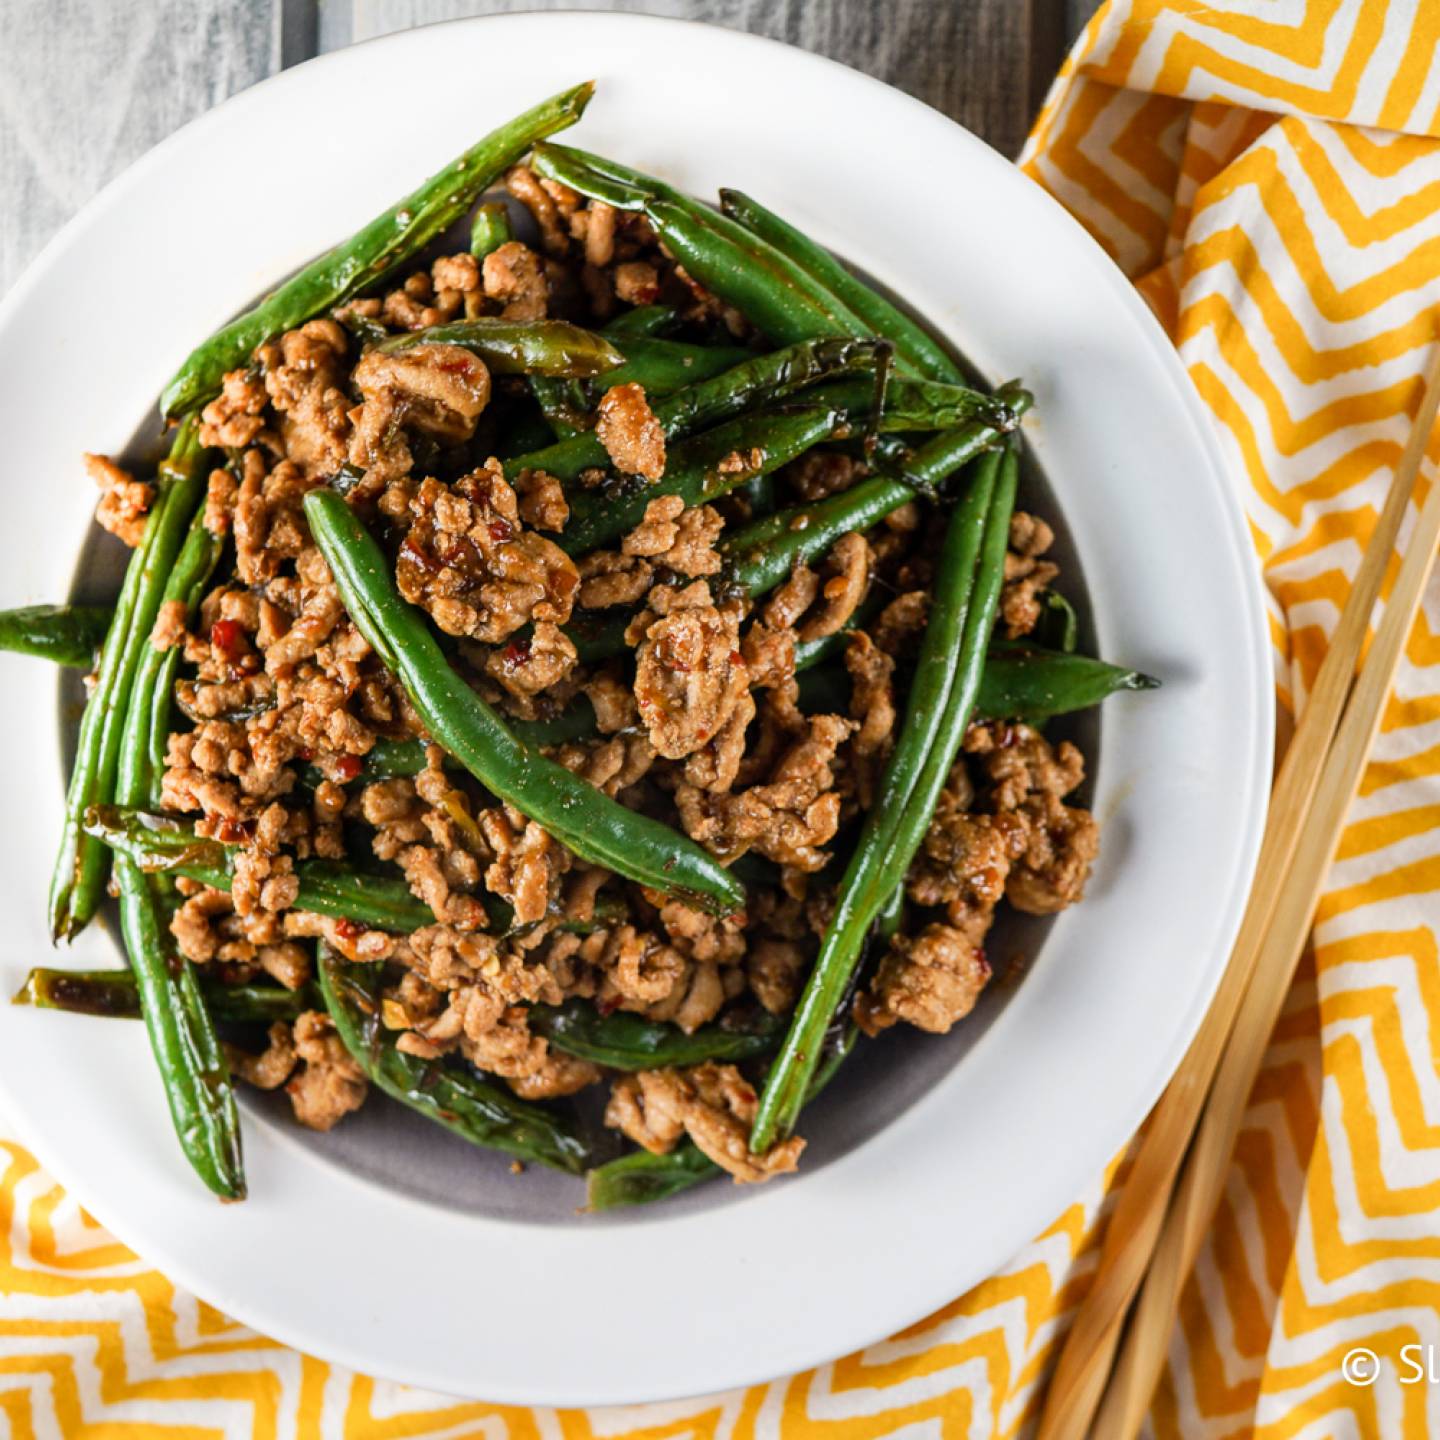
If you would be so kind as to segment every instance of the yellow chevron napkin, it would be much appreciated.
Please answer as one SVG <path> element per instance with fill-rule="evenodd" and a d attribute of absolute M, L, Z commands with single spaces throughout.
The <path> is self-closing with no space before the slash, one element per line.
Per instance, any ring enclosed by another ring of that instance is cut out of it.
<path fill-rule="evenodd" d="M 1217 422 L 1267 580 L 1279 691 L 1288 707 L 1303 703 L 1406 434 L 1440 297 L 1440 0 L 1109 0 L 1062 68 L 1021 164 L 1079 217 L 1153 303 Z M 1440 583 L 1433 583 L 1414 633 L 1320 913 L 1314 956 L 1274 1037 L 1252 1100 L 1222 1207 L 1186 1298 L 1151 1422 L 1156 1437 L 1440 1437 Z M 460 1437 L 579 1440 L 862 1440 L 901 1433 L 971 1440 L 1022 1435 L 1033 1418 L 1050 1356 L 1091 1275 L 1118 1166 L 990 1281 L 896 1337 L 815 1371 L 707 1400 L 606 1411 L 552 1412 L 460 1402 L 357 1375 L 271 1343 L 185 1294 L 100 1230 L 16 1144 L 0 1141 L 0 1432 L 16 1437 Z M 1357 1346 L 1374 1353 L 1374 1383 L 1347 1382 L 1341 1362 Z"/>

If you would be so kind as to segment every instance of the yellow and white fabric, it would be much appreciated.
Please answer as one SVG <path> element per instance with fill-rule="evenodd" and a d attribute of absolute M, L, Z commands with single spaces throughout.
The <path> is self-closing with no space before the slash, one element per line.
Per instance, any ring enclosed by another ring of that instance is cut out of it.
<path fill-rule="evenodd" d="M 1059 75 L 1021 164 L 1076 214 L 1146 295 L 1174 340 L 1223 440 L 1268 584 L 1279 689 L 1287 707 L 1302 704 L 1403 443 L 1440 313 L 1440 0 L 1109 0 Z M 1414 632 L 1320 912 L 1315 949 L 1268 1052 L 1213 1233 L 1187 1294 L 1150 1424 L 1159 1438 L 1440 1437 L 1440 581 L 1434 581 Z M 195 1301 L 98 1229 L 16 1143 L 0 1143 L 0 1432 L 29 1437 L 476 1437 L 560 1440 L 859 1440 L 900 1434 L 974 1440 L 1023 1435 L 1034 1416 L 1048 1360 L 1088 1282 L 1119 1165 L 994 1278 L 891 1340 L 817 1370 L 718 1398 L 619 1411 L 554 1413 L 459 1402 L 363 1377 L 273 1344 Z M 1358 1346 L 1377 1357 L 1354 1372 L 1370 1385 L 1346 1380 L 1341 1361 Z"/>

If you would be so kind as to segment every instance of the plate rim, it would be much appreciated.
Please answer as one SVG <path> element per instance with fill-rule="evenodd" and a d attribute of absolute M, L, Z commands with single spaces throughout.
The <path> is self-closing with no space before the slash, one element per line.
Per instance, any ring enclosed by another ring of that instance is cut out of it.
<path fill-rule="evenodd" d="M 356 51 L 423 43 L 415 38 L 455 27 L 550 28 L 557 24 L 654 31 L 679 27 L 706 32 L 729 45 L 784 53 L 791 63 L 832 71 L 836 77 L 856 77 L 893 100 L 897 96 L 917 117 L 938 118 L 990 165 L 1012 168 L 982 141 L 920 101 L 850 67 L 769 38 L 678 18 L 610 12 L 556 11 L 480 16 L 440 22 L 367 40 L 267 78 L 192 120 L 123 170 L 74 215 L 28 265 L 0 303 L 0 345 L 8 322 L 62 262 L 76 236 L 84 233 L 154 169 L 163 166 L 172 150 L 225 120 L 233 105 L 311 82 L 302 78 L 321 69 L 341 69 Z M 1091 269 L 1137 329 L 1185 416 L 1229 526 L 1241 574 L 1250 577 L 1244 599 L 1253 624 L 1251 635 L 1256 729 L 1250 769 L 1265 778 L 1250 788 L 1246 842 L 1235 858 L 1224 928 L 1234 938 L 1259 847 L 1268 790 L 1274 698 L 1261 578 L 1239 500 L 1217 435 L 1172 345 L 1136 292 L 1083 227 L 1033 181 L 1024 180 L 1081 243 Z M 216 1295 L 218 1287 L 149 1236 L 138 1246 L 127 1236 L 128 1224 L 113 1224 L 108 1199 L 74 1183 L 68 1158 L 57 1152 L 24 1105 L 11 1105 L 29 1145 L 50 1171 L 122 1240 L 147 1259 L 160 1255 L 164 1272 L 200 1296 Z M 1184 1040 L 1138 1091 L 1145 1102 L 1111 1118 L 1105 1128 L 1107 1152 L 1113 1153 L 1135 1129 L 1169 1077 L 1203 1018 L 1223 967 L 1212 960 L 1209 976 L 1180 1026 Z M 221 1308 L 306 1352 L 325 1355 L 366 1373 L 388 1373 L 360 1350 L 313 1336 L 246 1300 L 225 1299 Z M 633 1393 L 556 1390 L 541 1400 L 487 1383 L 483 1391 L 489 1400 L 537 1404 L 604 1404 L 635 1399 Z M 725 1389 L 820 1363 L 838 1353 L 828 1341 L 820 1348 L 799 1343 L 773 1367 L 720 1378 Z M 844 1349 L 863 1345 L 915 1319 L 917 1311 L 909 1298 L 870 1312 L 875 1318 Z M 672 1398 L 713 1392 L 715 1386 L 685 1383 L 645 1398 Z M 461 1395 L 443 1376 L 420 1374 L 411 1366 L 406 1380 Z M 983 1276 L 944 1281 L 936 1291 L 939 1304 Z M 1084 1174 L 1078 1183 L 1052 1181 L 1048 1189 L 1064 1188 L 1071 1199 L 1084 1184 Z M 909 1122 L 935 1098 L 933 1093 L 895 1123 Z M 1027 1229 L 1020 1243 L 1056 1212 L 1046 1201 L 1044 1219 Z M 429 1213 L 424 1203 L 392 1195 L 390 1199 Z M 11 1089 L 0 1066 L 0 1090 L 9 1100 Z"/>

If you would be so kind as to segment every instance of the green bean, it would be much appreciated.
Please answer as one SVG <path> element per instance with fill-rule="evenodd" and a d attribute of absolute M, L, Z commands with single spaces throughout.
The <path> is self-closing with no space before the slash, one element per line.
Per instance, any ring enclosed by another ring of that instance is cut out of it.
<path fill-rule="evenodd" d="M 588 429 L 590 405 L 578 381 L 536 374 L 529 377 L 529 387 L 553 435 L 560 441 Z"/>
<path fill-rule="evenodd" d="M 184 876 L 225 892 L 231 889 L 235 849 L 218 841 L 197 837 L 190 823 L 132 808 L 104 806 L 92 808 L 85 817 L 86 832 L 128 859 L 143 873 Z M 296 862 L 295 874 L 300 884 L 294 908 L 395 933 L 409 933 L 437 922 L 428 906 L 414 896 L 402 878 L 365 874 L 328 860 L 308 859 Z"/>
<path fill-rule="evenodd" d="M 534 748 L 562 744 L 572 740 L 587 738 L 595 733 L 595 715 L 588 698 L 581 694 L 564 710 L 550 719 L 530 721 L 514 720 L 510 722 L 510 729 L 523 744 Z M 368 784 L 378 780 L 417 775 L 427 767 L 427 743 L 422 740 L 387 741 L 381 740 L 363 758 L 361 770 L 355 778 Z M 313 790 L 325 777 L 317 767 L 309 766 L 304 773 L 304 783 Z M 464 769 L 452 757 L 445 755 L 445 769 Z"/>
<path fill-rule="evenodd" d="M 676 327 L 679 322 L 679 314 L 673 307 L 657 304 L 639 306 L 621 313 L 604 327 L 605 333 L 615 336 L 659 336 Z"/>
<path fill-rule="evenodd" d="M 118 852 L 114 858 L 122 933 L 144 1022 L 181 1148 L 204 1184 L 226 1199 L 244 1198 L 245 1190 L 238 1111 L 227 1063 L 195 972 L 179 953 L 158 879 L 143 872 L 128 856 Z M 116 771 L 115 798 L 121 806 L 156 802 L 170 717 L 170 688 L 179 654 L 178 645 L 160 651 L 146 639 L 135 667 Z M 209 581 L 223 543 L 204 526 L 203 488 L 192 481 L 173 487 L 166 506 L 190 517 L 185 539 L 166 577 L 159 607 L 181 606 L 188 623 Z"/>
<path fill-rule="evenodd" d="M 388 559 L 339 494 L 326 488 L 309 491 L 303 503 L 313 534 L 329 566 L 350 617 L 384 663 L 399 678 L 429 733 L 496 797 L 515 806 L 582 859 L 720 914 L 744 907 L 745 891 L 706 851 L 665 824 L 630 811 L 567 770 L 524 746 L 449 664 L 419 612 L 400 597 Z"/>
<path fill-rule="evenodd" d="M 976 719 L 1020 721 L 1039 728 L 1057 716 L 1092 708 L 1117 692 L 1155 690 L 1162 682 L 1147 674 L 1089 657 L 1022 644 L 994 642 L 987 653 L 974 708 Z M 806 714 L 842 711 L 848 706 L 850 683 L 844 668 L 825 663 L 835 651 L 824 652 L 817 644 L 810 647 L 798 646 L 795 670 L 800 679 L 799 705 Z M 846 645 L 854 631 L 848 628 L 827 639 Z"/>
<path fill-rule="evenodd" d="M 649 484 L 608 487 L 577 493 L 570 498 L 570 517 L 557 543 L 571 556 L 582 556 L 633 529 L 641 521 L 650 502 L 662 496 L 680 496 L 687 507 L 711 501 L 760 475 L 767 474 L 819 444 L 844 432 L 848 424 L 842 414 L 824 407 L 808 407 L 789 412 L 742 417 L 683 441 L 668 457 L 663 477 Z"/>
<path fill-rule="evenodd" d="M 492 201 L 479 204 L 472 222 L 470 252 L 477 260 L 481 260 L 514 238 L 507 207 L 504 201 Z"/>
<path fill-rule="evenodd" d="M 688 1034 L 678 1026 L 625 1012 L 602 1015 L 590 1001 L 572 998 L 559 1007 L 532 1005 L 528 1012 L 530 1028 L 563 1052 L 611 1069 L 630 1071 L 697 1064 L 709 1060 L 732 1062 L 767 1053 L 777 1042 L 782 1026 L 764 1011 L 741 1024 L 715 1023 L 701 1026 Z"/>
<path fill-rule="evenodd" d="M 624 209 L 642 209 L 672 257 L 702 286 L 735 308 L 778 345 L 824 336 L 870 336 L 874 331 L 836 297 L 774 247 L 729 218 L 695 202 L 664 183 L 602 157 L 567 146 L 544 144 L 536 147 L 533 163 L 536 170 L 583 193 Z"/>
<path fill-rule="evenodd" d="M 916 485 L 931 489 L 998 440 L 1001 433 L 983 422 L 975 421 L 935 439 L 909 457 L 904 481 L 880 474 L 861 481 L 848 490 L 814 504 L 791 507 L 740 529 L 721 543 L 729 567 L 732 581 L 756 597 L 788 579 L 795 565 L 824 555 L 845 532 L 866 530 L 915 496 Z M 1031 400 L 1027 393 L 1017 389 L 1001 390 L 1016 411 L 1022 413 Z"/>
<path fill-rule="evenodd" d="M 600 376 L 594 383 L 600 390 L 630 383 L 641 384 L 650 399 L 671 394 L 726 372 L 757 357 L 751 352 L 737 346 L 706 346 L 643 336 L 622 335 L 616 338 L 617 346 L 625 357 L 624 364 Z"/>
<path fill-rule="evenodd" d="M 561 1116 L 517 1097 L 476 1073 L 438 1060 L 426 1060 L 401 1052 L 380 1022 L 380 967 L 345 963 L 322 943 L 318 948 L 317 969 L 323 999 L 340 1039 L 370 1081 L 380 1090 L 469 1143 L 577 1175 L 584 1170 L 588 1154 L 586 1145 Z"/>
<path fill-rule="evenodd" d="M 656 1155 L 640 1149 L 590 1170 L 587 1174 L 587 1211 L 596 1212 L 651 1203 L 672 1197 L 697 1183 L 718 1177 L 722 1170 L 687 1138 L 666 1154 Z M 814 1100 L 830 1083 L 858 1040 L 859 1030 L 849 1012 L 849 995 L 838 1009 L 822 1040 L 822 1057 L 806 1096 L 807 1103 Z M 876 919 L 874 945 L 877 950 L 886 946 L 898 929 L 904 906 L 904 887 L 897 887 Z"/>
<path fill-rule="evenodd" d="M 1162 682 L 1148 674 L 1074 653 L 1040 647 L 1027 640 L 1022 643 L 996 641 L 989 646 L 975 704 L 975 717 L 988 720 L 1017 720 L 1039 727 L 1057 716 L 1091 708 L 1117 692 L 1156 689 Z M 843 672 L 824 664 L 845 649 L 855 628 L 863 628 L 882 607 L 887 597 L 874 591 L 836 634 L 796 645 L 795 672 L 806 676 L 801 685 L 800 705 L 809 713 L 839 707 L 846 680 Z"/>
<path fill-rule="evenodd" d="M 1036 642 L 1067 653 L 1075 652 L 1078 643 L 1079 635 L 1078 617 L 1073 607 L 1067 599 L 1057 591 L 1047 590 L 1041 600 L 1042 613 L 1033 635 Z"/>
<path fill-rule="evenodd" d="M 244 1199 L 245 1185 L 238 1113 L 231 1077 L 193 968 L 179 955 L 155 880 L 123 860 L 116 864 L 122 935 L 136 981 L 140 1004 L 176 1131 L 186 1157 L 201 1180 L 223 1199 Z"/>
<path fill-rule="evenodd" d="M 695 205 L 681 201 L 655 200 L 646 205 L 646 214 L 668 251 L 695 281 L 741 314 L 774 344 L 785 345 L 822 337 L 869 337 L 871 332 L 852 317 L 840 315 L 798 283 L 798 272 L 774 252 L 757 264 L 756 245 L 743 245 L 724 233 Z"/>
<path fill-rule="evenodd" d="M 130 710 L 117 768 L 116 799 L 121 804 L 159 805 L 159 784 L 168 739 L 174 676 L 181 652 L 179 643 L 162 650 L 146 643 L 137 662 L 130 700 Z M 185 539 L 166 580 L 160 606 L 183 605 L 187 618 L 194 614 L 223 548 L 223 539 L 210 531 L 205 524 L 205 508 L 197 499 Z"/>
<path fill-rule="evenodd" d="M 621 365 L 625 357 L 604 336 L 561 320 L 515 321 L 485 317 L 452 322 L 392 336 L 374 348 L 385 354 L 398 354 L 421 345 L 444 344 L 459 346 L 482 358 L 493 373 L 581 379 L 596 376 Z"/>
<path fill-rule="evenodd" d="M 721 374 L 670 395 L 651 408 L 667 440 L 680 440 L 702 429 L 733 418 L 763 404 L 775 404 L 823 380 L 874 370 L 879 346 L 873 342 L 842 340 L 809 341 L 750 359 Z M 505 461 L 505 475 L 512 480 L 526 469 L 541 469 L 563 481 L 574 481 L 584 469 L 609 466 L 609 457 L 597 436 L 588 433 Z"/>
<path fill-rule="evenodd" d="M 427 767 L 427 742 L 421 739 L 401 740 L 378 739 L 373 747 L 362 757 L 360 770 L 354 778 L 367 784 L 386 779 L 418 774 Z M 302 785 L 313 791 L 328 778 L 319 767 L 309 763 L 302 772 Z"/>
<path fill-rule="evenodd" d="M 162 393 L 161 410 L 168 417 L 194 410 L 218 392 L 224 373 L 248 363 L 257 346 L 330 309 L 391 274 L 464 214 L 480 194 L 543 137 L 568 126 L 580 117 L 594 89 L 589 81 L 554 96 L 487 135 L 408 196 L 280 286 L 254 308 L 222 328 L 192 352 Z"/>
<path fill-rule="evenodd" d="M 886 383 L 878 426 L 881 432 L 915 432 L 948 430 L 978 419 L 1004 435 L 1016 427 L 1019 417 L 1003 398 L 963 386 L 892 375 Z M 817 387 L 810 398 L 863 415 L 873 406 L 873 387 L 858 380 Z"/>
<path fill-rule="evenodd" d="M 587 698 L 582 693 L 567 709 L 548 719 L 510 721 L 510 729 L 525 745 L 535 748 L 561 744 L 594 734 L 594 713 Z M 359 778 L 368 783 L 377 780 L 418 774 L 426 768 L 426 741 L 416 740 L 379 740 L 363 759 Z M 308 767 L 305 773 L 306 782 L 312 790 L 325 777 L 316 767 Z M 447 764 L 455 764 L 446 756 Z"/>
<path fill-rule="evenodd" d="M 93 808 L 86 816 L 86 830 L 148 874 L 186 877 L 224 892 L 231 888 L 237 847 L 196 836 L 190 822 L 136 809 L 109 806 Z M 438 919 L 400 876 L 361 872 L 339 861 L 311 858 L 295 862 L 294 873 L 300 885 L 293 908 L 399 935 L 436 924 Z M 394 742 L 389 757 L 378 762 L 377 773 L 362 772 L 366 781 L 417 774 L 427 766 L 422 742 Z M 613 923 L 628 914 L 623 902 L 604 895 L 596 898 L 594 922 L 559 917 L 556 929 L 587 934 L 596 924 Z M 491 933 L 506 935 L 514 930 L 513 909 L 501 898 L 489 894 L 482 898 Z"/>
<path fill-rule="evenodd" d="M 141 1018 L 141 1002 L 135 976 L 130 970 L 69 971 L 45 967 L 33 968 L 11 1003 L 103 1017 L 133 1019 Z M 204 975 L 198 982 L 208 1010 L 218 1020 L 231 1023 L 266 1023 L 295 1020 L 304 1010 L 316 1007 L 320 997 L 308 983 L 293 991 L 277 985 L 248 984 L 230 985 Z"/>
<path fill-rule="evenodd" d="M 94 666 L 114 613 L 113 607 L 37 605 L 0 612 L 0 649 L 47 660 L 60 665 L 87 670 Z"/>
<path fill-rule="evenodd" d="M 892 341 L 902 362 L 917 373 L 942 382 L 961 383 L 963 378 L 955 362 L 922 327 L 852 273 L 829 252 L 793 226 L 740 191 L 721 188 L 720 197 L 723 212 L 781 252 L 853 311 L 876 334 Z"/>
<path fill-rule="evenodd" d="M 513 457 L 530 454 L 555 443 L 553 428 L 548 424 L 538 406 L 532 402 L 528 403 L 511 404 L 507 409 L 499 443 L 495 447 L 497 457 L 507 462 Z"/>
<path fill-rule="evenodd" d="M 680 193 L 664 182 L 592 152 L 566 145 L 542 143 L 534 148 L 531 167 L 540 175 L 621 210 L 642 211 L 656 198 L 679 199 Z"/>
<path fill-rule="evenodd" d="M 979 462 L 969 488 L 950 521 L 938 566 L 932 607 L 910 691 L 903 725 L 837 894 L 835 910 L 779 1056 L 767 1080 L 751 1137 L 751 1149 L 760 1154 L 792 1131 L 818 1059 L 820 1039 L 850 981 L 870 922 L 901 881 L 922 839 L 972 713 L 1002 585 L 1017 472 L 1014 450 L 1007 447 L 1003 458 L 992 452 Z"/>
<path fill-rule="evenodd" d="M 584 693 L 575 698 L 567 709 L 549 718 L 528 721 L 518 720 L 513 722 L 512 728 L 517 737 L 527 746 L 537 748 L 560 745 L 595 734 L 594 710 Z"/>
<path fill-rule="evenodd" d="M 122 732 L 137 668 L 147 648 L 168 572 L 172 568 L 192 513 L 205 486 L 204 457 L 193 422 L 185 424 L 177 434 L 169 459 L 162 464 L 160 487 L 139 547 L 132 555 L 101 656 L 96 681 L 81 720 L 75 760 L 67 792 L 64 827 L 49 894 L 48 913 L 52 937 L 73 939 L 93 917 L 102 893 L 108 851 L 81 829 L 84 813 L 91 805 L 107 803 L 113 798 Z"/>
<path fill-rule="evenodd" d="M 1059 715 L 1089 708 L 1120 691 L 1140 691 L 1158 688 L 1161 682 L 1150 675 L 1081 655 L 1022 645 L 996 644 L 988 651 L 974 710 L 980 718 L 1020 720 L 1037 727 Z"/>
<path fill-rule="evenodd" d="M 692 1141 L 681 1140 L 669 1153 L 655 1154 L 639 1149 L 591 1169 L 586 1174 L 587 1211 L 595 1213 L 665 1200 L 723 1172 Z"/>
<path fill-rule="evenodd" d="M 380 319 L 360 313 L 354 308 L 342 308 L 331 315 L 357 343 L 357 351 L 363 351 L 375 347 L 390 337 L 390 330 Z"/>

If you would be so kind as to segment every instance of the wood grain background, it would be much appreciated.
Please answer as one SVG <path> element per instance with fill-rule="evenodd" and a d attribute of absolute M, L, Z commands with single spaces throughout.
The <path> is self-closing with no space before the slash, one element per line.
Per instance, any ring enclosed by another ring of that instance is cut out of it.
<path fill-rule="evenodd" d="M 1069 42 L 1099 0 L 129 0 L 0 0 L 0 294 L 11 285 L 35 253 L 103 184 L 179 126 L 235 92 L 318 53 L 422 23 L 501 11 L 574 8 L 634 10 L 705 21 L 774 37 L 844 62 L 923 99 L 1013 157 Z M 243 188 L 237 188 L 236 206 L 248 203 Z"/>

